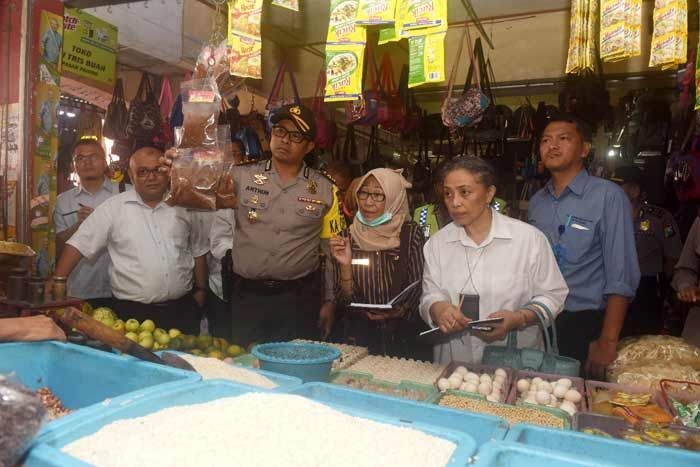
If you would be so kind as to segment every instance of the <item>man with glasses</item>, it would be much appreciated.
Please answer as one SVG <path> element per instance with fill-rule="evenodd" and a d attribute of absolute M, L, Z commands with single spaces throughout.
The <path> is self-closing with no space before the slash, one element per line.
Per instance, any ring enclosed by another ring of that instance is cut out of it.
<path fill-rule="evenodd" d="M 321 248 L 328 252 L 328 238 L 340 232 L 344 227 L 333 182 L 322 173 L 305 165 L 304 157 L 313 150 L 316 131 L 314 115 L 308 108 L 296 104 L 279 108 L 271 118 L 271 160 L 255 161 L 239 165 L 233 173 L 239 206 L 235 209 L 235 230 L 231 252 L 233 277 L 231 300 L 232 318 L 232 337 L 234 342 L 245 345 L 255 342 L 319 337 L 318 325 L 323 336 L 329 335 L 335 312 L 333 267 L 320 259 Z M 177 157 L 175 151 L 168 151 L 166 163 Z"/>
<path fill-rule="evenodd" d="M 119 194 L 119 187 L 110 181 L 106 175 L 107 163 L 105 152 L 96 139 L 80 139 L 71 151 L 73 167 L 78 177 L 78 185 L 58 195 L 53 215 L 53 219 L 56 230 L 57 254 L 60 255 L 66 241 L 74 234 L 95 208 L 111 197 Z M 67 292 L 69 296 L 87 300 L 95 307 L 104 306 L 111 297 L 111 289 L 109 279 L 109 268 L 111 264 L 107 251 L 103 251 L 91 260 L 82 259 L 67 279 Z"/>
<path fill-rule="evenodd" d="M 75 234 L 68 240 L 56 268 L 55 276 L 68 276 L 84 257 L 91 261 L 106 249 L 111 259 L 110 282 L 113 297 L 112 308 L 123 319 L 133 318 L 139 320 L 152 319 L 162 328 L 177 328 L 188 334 L 198 333 L 201 314 L 199 307 L 203 306 L 206 298 L 207 274 L 206 254 L 209 249 L 193 212 L 181 207 L 172 207 L 162 201 L 169 183 L 167 172 L 161 166 L 162 153 L 154 148 L 146 147 L 134 152 L 129 163 L 129 174 L 134 188 L 110 198 L 97 207 L 82 223 Z M 54 283 L 51 279 L 47 284 L 47 291 L 51 291 Z"/>

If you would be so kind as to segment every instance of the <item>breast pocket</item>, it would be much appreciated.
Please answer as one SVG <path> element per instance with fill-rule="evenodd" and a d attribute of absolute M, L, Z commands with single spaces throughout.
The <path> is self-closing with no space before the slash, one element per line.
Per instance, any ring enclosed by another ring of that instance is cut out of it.
<path fill-rule="evenodd" d="M 578 263 L 591 251 L 597 242 L 597 236 L 594 228 L 590 227 L 589 230 L 583 230 L 571 228 L 566 233 L 569 237 L 566 243 L 567 253 L 567 261 L 573 263 Z"/>
<path fill-rule="evenodd" d="M 247 209 L 253 209 L 263 211 L 268 209 L 270 205 L 269 195 L 253 194 L 245 192 L 240 199 L 240 205 Z"/>
<path fill-rule="evenodd" d="M 310 205 L 303 205 L 296 208 L 297 215 L 307 218 L 314 219 L 318 220 L 322 218 L 323 214 L 323 207 L 320 205 L 314 205 L 308 204 Z"/>

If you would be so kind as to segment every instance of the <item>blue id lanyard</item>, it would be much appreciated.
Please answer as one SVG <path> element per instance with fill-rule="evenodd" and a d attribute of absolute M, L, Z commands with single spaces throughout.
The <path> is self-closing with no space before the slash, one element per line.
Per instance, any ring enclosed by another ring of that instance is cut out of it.
<path fill-rule="evenodd" d="M 553 247 L 553 252 L 556 260 L 559 267 L 562 272 L 566 264 L 567 258 L 567 252 L 566 248 L 562 243 L 562 238 L 565 233 L 567 229 L 570 225 L 572 220 L 572 216 L 573 215 L 569 214 L 565 224 L 560 224 L 558 227 L 558 238 L 557 242 Z"/>

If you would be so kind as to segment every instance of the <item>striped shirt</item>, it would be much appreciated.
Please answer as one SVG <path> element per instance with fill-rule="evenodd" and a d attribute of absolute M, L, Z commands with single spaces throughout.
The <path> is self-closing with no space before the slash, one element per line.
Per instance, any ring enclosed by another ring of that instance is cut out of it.
<path fill-rule="evenodd" d="M 366 251 L 360 250 L 359 245 L 353 240 L 352 249 L 353 263 L 352 267 L 353 287 L 353 294 L 349 301 L 355 303 L 386 304 L 407 286 L 423 277 L 423 251 L 424 237 L 420 226 L 413 222 L 409 222 L 403 226 L 409 229 L 407 237 L 409 242 L 407 253 L 408 258 L 402 261 L 400 257 L 400 248 L 389 249 L 380 251 Z M 419 284 L 398 301 L 397 305 L 407 305 L 408 312 L 401 316 L 410 320 L 417 311 L 421 295 L 421 288 Z M 339 303 L 348 303 L 348 298 L 344 297 L 340 285 L 340 281 L 336 281 L 335 293 Z M 401 266 L 406 268 L 403 279 L 403 283 L 398 286 L 393 285 L 394 277 L 401 277 L 397 270 Z M 374 313 L 383 313 L 390 310 L 370 309 Z M 336 262 L 336 277 L 340 277 L 340 268 Z M 351 307 L 351 311 L 366 311 L 359 308 Z"/>

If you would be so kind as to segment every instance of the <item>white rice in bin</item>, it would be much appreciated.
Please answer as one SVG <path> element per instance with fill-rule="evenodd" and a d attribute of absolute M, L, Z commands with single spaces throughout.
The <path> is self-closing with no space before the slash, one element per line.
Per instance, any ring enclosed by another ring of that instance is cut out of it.
<path fill-rule="evenodd" d="M 264 376 L 252 371 L 226 363 L 215 358 L 200 357 L 192 355 L 186 355 L 182 354 L 181 357 L 194 367 L 204 380 L 213 379 L 223 379 L 263 388 L 272 389 L 279 386 Z"/>
<path fill-rule="evenodd" d="M 385 424 L 348 415 L 300 396 L 277 394 L 250 393 L 236 397 L 225 398 L 201 404 L 173 407 L 139 418 L 115 421 L 92 434 L 65 446 L 62 451 L 98 467 L 223 466 L 330 466 L 367 467 L 414 466 L 428 467 L 446 465 L 456 448 L 454 443 L 413 429 Z"/>

